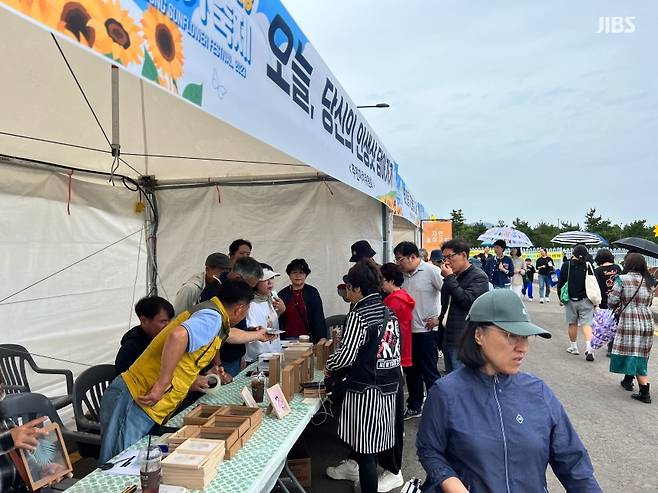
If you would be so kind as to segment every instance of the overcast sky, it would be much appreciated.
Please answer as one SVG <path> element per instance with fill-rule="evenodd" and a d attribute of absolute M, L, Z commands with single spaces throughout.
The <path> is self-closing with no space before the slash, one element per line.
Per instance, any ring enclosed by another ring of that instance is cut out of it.
<path fill-rule="evenodd" d="M 411 191 L 430 213 L 446 218 L 452 209 L 463 208 L 467 221 L 511 222 L 517 215 L 532 222 L 566 220 L 582 223 L 585 212 L 591 206 L 614 221 L 628 222 L 640 218 L 658 224 L 658 1 L 640 0 L 630 2 L 599 0 L 565 1 L 386 0 L 282 0 L 338 80 L 357 104 L 390 102 L 391 109 L 364 109 L 365 115 L 396 160 Z M 633 16 L 634 33 L 598 33 L 600 16 Z"/>

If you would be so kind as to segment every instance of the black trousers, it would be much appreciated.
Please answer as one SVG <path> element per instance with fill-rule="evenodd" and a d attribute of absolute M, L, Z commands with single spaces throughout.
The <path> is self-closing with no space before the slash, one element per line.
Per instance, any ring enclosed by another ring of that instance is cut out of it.
<path fill-rule="evenodd" d="M 377 454 L 361 454 L 354 451 L 355 459 L 359 466 L 359 472 L 360 488 L 362 493 L 377 493 L 378 489 L 377 458 Z"/>
<path fill-rule="evenodd" d="M 406 381 L 409 395 L 407 401 L 407 408 L 420 412 L 426 393 L 440 376 L 438 369 L 438 350 L 436 332 L 428 332 L 424 333 L 412 333 L 412 366 L 405 368 Z"/>

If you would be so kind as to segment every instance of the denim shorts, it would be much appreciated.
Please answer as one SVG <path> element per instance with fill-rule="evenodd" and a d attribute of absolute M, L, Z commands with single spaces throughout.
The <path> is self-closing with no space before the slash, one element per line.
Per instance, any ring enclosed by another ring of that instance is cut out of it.
<path fill-rule="evenodd" d="M 566 313 L 566 318 L 567 324 L 576 324 L 580 326 L 587 325 L 591 325 L 593 321 L 593 306 L 591 302 L 588 298 L 586 298 L 576 301 L 571 300 L 565 305 Z"/>

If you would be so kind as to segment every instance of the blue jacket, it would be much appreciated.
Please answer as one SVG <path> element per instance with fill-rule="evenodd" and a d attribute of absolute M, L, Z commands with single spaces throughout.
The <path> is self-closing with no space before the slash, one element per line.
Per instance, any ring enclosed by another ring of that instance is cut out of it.
<path fill-rule="evenodd" d="M 422 491 L 439 492 L 441 483 L 449 477 L 458 477 L 471 493 L 523 493 L 546 492 L 546 470 L 549 463 L 568 493 L 602 492 L 593 474 L 593 469 L 588 453 L 569 420 L 564 408 L 549 388 L 538 378 L 526 373 L 492 376 L 466 367 L 451 373 L 434 384 L 425 405 L 417 437 L 417 455 L 428 476 Z"/>
<path fill-rule="evenodd" d="M 514 266 L 512 260 L 509 256 L 504 255 L 500 260 L 494 256 L 489 257 L 485 266 L 484 269 L 492 284 L 497 287 L 504 287 L 511 284 L 511 278 L 514 273 Z M 508 272 L 508 274 L 506 274 L 499 269 L 499 263 L 504 265 Z"/>

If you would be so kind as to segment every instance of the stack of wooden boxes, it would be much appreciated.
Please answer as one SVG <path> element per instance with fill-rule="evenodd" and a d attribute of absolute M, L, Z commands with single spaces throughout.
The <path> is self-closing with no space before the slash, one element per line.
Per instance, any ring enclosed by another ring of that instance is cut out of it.
<path fill-rule="evenodd" d="M 166 484 L 185 487 L 189 489 L 203 489 L 214 479 L 225 454 L 225 443 L 221 440 L 207 440 L 196 438 L 190 438 L 179 444 L 175 451 L 162 461 L 162 482 Z"/>
<path fill-rule="evenodd" d="M 185 436 L 192 436 L 204 439 L 223 441 L 225 449 L 224 456 L 227 460 L 232 459 L 235 455 L 246 443 L 260 425 L 262 421 L 262 409 L 239 406 L 222 406 L 200 405 L 183 418 L 184 427 L 169 438 L 170 450 L 172 445 L 176 448 L 178 442 Z"/>

